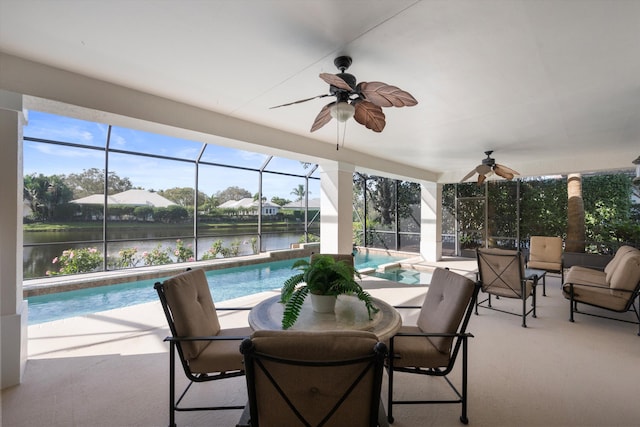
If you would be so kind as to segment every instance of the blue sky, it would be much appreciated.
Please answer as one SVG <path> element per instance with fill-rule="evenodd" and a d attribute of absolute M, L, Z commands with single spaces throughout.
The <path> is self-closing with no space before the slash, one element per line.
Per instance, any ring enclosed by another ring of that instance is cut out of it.
<path fill-rule="evenodd" d="M 162 190 L 175 187 L 193 187 L 195 168 L 194 163 L 171 161 L 143 156 L 135 156 L 113 153 L 109 156 L 109 170 L 124 178 L 128 178 L 134 186 L 150 190 Z M 104 151 L 38 143 L 24 141 L 24 175 L 35 173 L 46 175 L 80 173 L 86 168 L 104 169 Z M 28 124 L 24 129 L 24 136 L 28 137 L 87 145 L 93 147 L 105 148 L 109 125 L 32 111 L 28 115 Z M 202 142 L 185 140 L 126 128 L 112 127 L 109 148 L 195 160 L 202 147 Z M 234 169 L 205 166 L 201 168 L 199 189 L 209 195 L 233 186 L 244 188 L 252 193 L 258 192 L 258 181 L 256 173 Z M 202 160 L 206 162 L 255 168 L 259 168 L 268 157 L 264 154 L 249 152 L 210 144 L 206 147 Z M 274 196 L 293 200 L 292 190 L 299 184 L 305 184 L 303 179 L 265 173 L 263 180 L 264 195 L 269 199 Z M 273 158 L 267 169 L 299 174 L 306 173 L 300 162 L 282 158 Z M 319 180 L 310 180 L 310 197 L 320 197 Z"/>

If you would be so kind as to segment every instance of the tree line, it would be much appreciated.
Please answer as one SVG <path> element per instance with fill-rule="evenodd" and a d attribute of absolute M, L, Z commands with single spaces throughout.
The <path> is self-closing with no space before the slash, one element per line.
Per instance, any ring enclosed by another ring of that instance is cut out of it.
<path fill-rule="evenodd" d="M 78 214 L 79 206 L 69 203 L 73 200 L 96 194 L 104 194 L 105 176 L 103 169 L 91 168 L 78 173 L 56 175 L 30 174 L 24 176 L 24 186 L 23 197 L 31 212 L 29 219 L 35 221 L 67 220 Z M 190 187 L 176 187 L 163 190 L 147 190 L 156 193 L 177 204 L 179 206 L 164 208 L 153 208 L 145 206 L 136 207 L 117 205 L 109 205 L 109 214 L 116 216 L 124 215 L 139 220 L 152 217 L 163 222 L 178 222 L 193 214 L 195 191 Z M 204 214 L 215 214 L 218 206 L 229 200 L 239 200 L 247 197 L 257 200 L 258 194 L 253 195 L 248 190 L 235 186 L 231 186 L 210 196 L 201 191 L 197 191 L 198 211 Z M 142 187 L 134 187 L 129 178 L 119 176 L 113 171 L 108 174 L 107 196 Z M 84 205 L 80 219 L 92 219 L 101 218 L 103 210 L 101 205 Z M 298 185 L 291 192 L 297 202 L 307 194 L 303 185 Z M 275 196 L 270 199 L 272 203 L 283 206 L 292 200 Z"/>

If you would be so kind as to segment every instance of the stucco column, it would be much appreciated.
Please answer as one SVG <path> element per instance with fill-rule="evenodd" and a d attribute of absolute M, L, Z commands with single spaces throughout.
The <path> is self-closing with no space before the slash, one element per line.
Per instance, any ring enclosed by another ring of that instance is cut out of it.
<path fill-rule="evenodd" d="M 351 253 L 353 248 L 353 174 L 356 166 L 347 163 L 326 161 L 320 163 L 321 191 L 321 224 L 320 228 L 321 238 L 320 252 L 325 253 Z"/>
<path fill-rule="evenodd" d="M 23 265 L 23 240 L 22 227 L 23 193 L 22 130 L 24 123 L 24 116 L 22 110 L 22 94 L 0 90 L 0 161 L 0 318 L 1 387 L 5 388 L 20 383 L 27 359 L 27 331 L 28 309 L 22 294 Z"/>
<path fill-rule="evenodd" d="M 421 229 L 420 252 L 422 257 L 427 261 L 439 261 L 442 256 L 442 184 L 438 184 L 433 182 L 421 182 Z"/>

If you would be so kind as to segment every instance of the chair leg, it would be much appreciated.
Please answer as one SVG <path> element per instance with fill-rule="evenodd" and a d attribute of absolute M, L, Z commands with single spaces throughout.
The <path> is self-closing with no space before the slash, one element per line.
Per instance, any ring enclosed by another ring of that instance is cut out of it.
<path fill-rule="evenodd" d="M 176 427 L 175 420 L 175 349 L 175 344 L 172 340 L 170 343 L 170 370 L 169 403 L 169 409 L 170 413 L 169 416 L 170 418 L 169 427 Z"/>
<path fill-rule="evenodd" d="M 574 297 L 574 291 L 573 284 L 570 284 L 570 322 L 574 322 L 574 302 L 575 304 Z"/>
<path fill-rule="evenodd" d="M 462 390 L 461 405 L 462 407 L 460 421 L 466 425 L 469 421 L 467 415 L 467 371 L 468 367 L 467 360 L 467 337 L 465 336 L 462 343 L 462 358 L 463 356 L 462 365 Z"/>
<path fill-rule="evenodd" d="M 388 374 L 388 396 L 387 415 L 387 419 L 390 424 L 394 422 L 393 413 L 393 382 L 394 378 L 393 363 L 393 338 L 390 343 L 389 351 Z"/>
<path fill-rule="evenodd" d="M 389 342 L 388 357 L 388 393 L 387 418 L 390 425 L 394 422 L 393 411 L 393 395 L 394 373 L 394 338 L 392 337 Z"/>
<path fill-rule="evenodd" d="M 386 415 L 382 401 L 381 399 L 379 403 L 378 414 L 378 426 L 381 427 L 389 427 L 389 423 Z"/>
<path fill-rule="evenodd" d="M 521 281 L 521 293 L 520 293 L 522 301 L 522 327 L 526 329 L 527 303 L 526 285 L 525 281 Z M 534 291 L 535 291 L 535 286 L 533 287 Z"/>

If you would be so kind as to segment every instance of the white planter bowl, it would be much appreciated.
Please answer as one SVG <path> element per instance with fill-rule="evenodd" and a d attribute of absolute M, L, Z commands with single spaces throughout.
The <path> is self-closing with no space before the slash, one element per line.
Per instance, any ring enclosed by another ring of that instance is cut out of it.
<path fill-rule="evenodd" d="M 337 300 L 337 296 L 331 295 L 317 295 L 310 293 L 312 307 L 315 312 L 322 313 L 331 313 L 335 311 L 335 305 Z"/>

